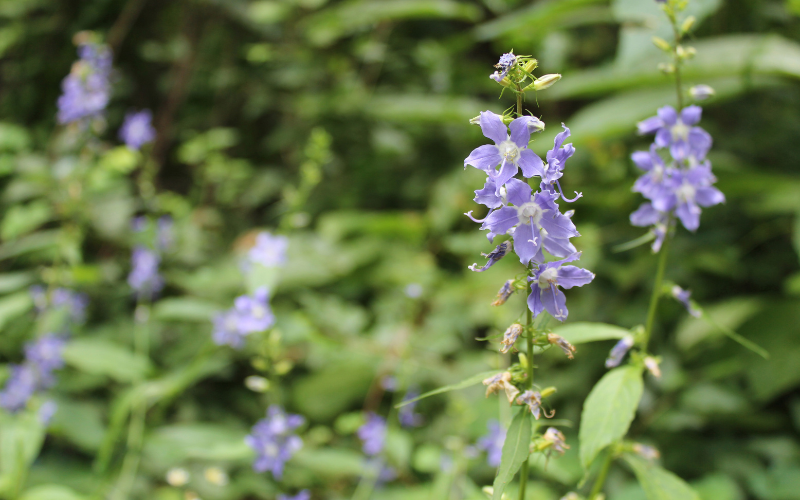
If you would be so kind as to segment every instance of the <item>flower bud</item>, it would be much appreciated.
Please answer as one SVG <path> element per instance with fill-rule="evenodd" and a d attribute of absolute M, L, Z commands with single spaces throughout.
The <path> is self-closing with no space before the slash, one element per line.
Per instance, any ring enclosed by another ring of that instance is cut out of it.
<path fill-rule="evenodd" d="M 532 119 L 527 122 L 527 128 L 530 133 L 542 132 L 545 128 L 545 123 L 536 117 L 532 117 Z"/>
<path fill-rule="evenodd" d="M 491 486 L 486 486 L 482 488 L 482 492 L 489 498 L 493 498 L 493 487 Z M 509 500 L 509 496 L 504 491 L 501 496 L 501 500 Z"/>
<path fill-rule="evenodd" d="M 529 73 L 533 72 L 538 66 L 538 61 L 535 59 L 530 59 L 525 63 L 523 67 L 525 71 Z"/>
<path fill-rule="evenodd" d="M 666 52 L 668 52 L 672 50 L 672 48 L 668 42 L 662 38 L 655 36 L 652 39 L 653 44 L 658 48 Z"/>
<path fill-rule="evenodd" d="M 680 28 L 682 33 L 686 33 L 690 31 L 694 25 L 696 21 L 696 20 L 695 16 L 688 16 L 683 22 Z"/>
<path fill-rule="evenodd" d="M 704 100 L 715 95 L 715 90 L 711 87 L 707 85 L 701 84 L 690 88 L 689 92 L 692 98 L 698 101 Z"/>
<path fill-rule="evenodd" d="M 189 472 L 182 468 L 172 468 L 166 472 L 166 480 L 168 484 L 174 487 L 180 487 L 186 485 L 189 481 L 190 477 Z"/>
<path fill-rule="evenodd" d="M 553 427 L 549 427 L 543 436 L 543 440 L 551 447 L 556 451 L 562 455 L 571 447 L 566 444 L 564 434 L 557 429 Z"/>
<path fill-rule="evenodd" d="M 557 392 L 557 389 L 554 387 L 547 387 L 540 392 L 542 398 L 546 398 L 550 396 L 551 396 Z"/>
<path fill-rule="evenodd" d="M 633 336 L 629 335 L 621 339 L 612 349 L 605 363 L 606 368 L 613 368 L 619 366 L 622 360 L 630 349 L 634 346 L 634 340 Z"/>
<path fill-rule="evenodd" d="M 209 467 L 204 470 L 204 478 L 210 483 L 217 486 L 224 486 L 228 484 L 229 480 L 228 474 L 219 467 Z"/>
<path fill-rule="evenodd" d="M 511 280 L 506 281 L 499 291 L 498 290 L 497 299 L 491 304 L 494 306 L 498 306 L 504 304 L 510 296 L 515 291 L 513 288 L 513 284 L 515 280 L 511 279 Z"/>
<path fill-rule="evenodd" d="M 673 64 L 669 63 L 659 63 L 658 68 L 660 72 L 667 74 L 671 74 L 675 72 L 675 67 Z"/>
<path fill-rule="evenodd" d="M 676 55 L 681 59 L 688 59 L 694 57 L 696 54 L 696 49 L 693 47 L 684 47 L 680 45 L 676 47 Z"/>
<path fill-rule="evenodd" d="M 658 361 L 654 357 L 649 356 L 644 359 L 644 364 L 648 371 L 656 378 L 661 378 L 661 372 Z"/>
<path fill-rule="evenodd" d="M 266 378 L 258 376 L 249 376 L 245 378 L 245 386 L 252 391 L 262 393 L 268 391 L 270 385 L 268 380 Z"/>
<path fill-rule="evenodd" d="M 561 74 L 547 74 L 537 79 L 531 86 L 533 86 L 533 89 L 537 91 L 547 89 L 561 79 Z M 530 88 L 530 86 L 527 87 Z"/>
<path fill-rule="evenodd" d="M 656 448 L 638 443 L 632 445 L 632 449 L 635 453 L 648 460 L 652 461 L 660 458 L 660 452 Z"/>

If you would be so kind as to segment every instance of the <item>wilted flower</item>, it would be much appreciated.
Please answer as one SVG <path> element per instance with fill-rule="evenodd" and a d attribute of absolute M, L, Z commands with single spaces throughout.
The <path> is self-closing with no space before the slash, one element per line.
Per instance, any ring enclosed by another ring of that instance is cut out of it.
<path fill-rule="evenodd" d="M 715 90 L 711 87 L 707 85 L 701 84 L 700 85 L 696 85 L 690 88 L 689 92 L 693 99 L 700 101 L 704 100 L 715 95 Z"/>
<path fill-rule="evenodd" d="M 552 449 L 563 455 L 570 446 L 566 444 L 564 434 L 557 429 L 553 427 L 549 427 L 543 436 L 543 439 L 551 444 Z"/>
<path fill-rule="evenodd" d="M 655 448 L 651 446 L 645 445 L 638 443 L 634 443 L 632 447 L 633 451 L 644 458 L 651 461 L 656 460 L 660 457 L 660 452 Z"/>
<path fill-rule="evenodd" d="M 492 266 L 502 258 L 504 257 L 513 244 L 509 241 L 505 241 L 498 245 L 494 250 L 487 254 L 483 253 L 481 255 L 489 260 L 487 262 L 483 267 L 479 268 L 477 263 L 472 264 L 468 268 L 470 271 L 481 272 L 485 271 Z"/>
<path fill-rule="evenodd" d="M 648 371 L 656 378 L 661 378 L 661 372 L 658 361 L 657 359 L 649 356 L 644 359 L 644 364 Z"/>
<path fill-rule="evenodd" d="M 550 344 L 558 345 L 569 359 L 574 359 L 574 353 L 576 352 L 576 348 L 570 343 L 565 339 L 559 335 L 551 333 L 547 335 L 547 339 Z"/>
<path fill-rule="evenodd" d="M 526 405 L 537 421 L 543 413 L 546 418 L 552 418 L 556 411 L 552 411 L 549 415 L 546 411 L 543 411 L 541 406 L 542 400 L 540 392 L 531 390 L 528 390 L 517 397 L 516 402 L 521 405 Z"/>
<path fill-rule="evenodd" d="M 270 471 L 276 479 L 281 479 L 285 462 L 289 460 L 302 446 L 302 440 L 292 432 L 304 423 L 304 418 L 299 415 L 285 413 L 283 409 L 275 404 L 268 409 L 266 418 L 259 421 L 252 427 L 251 434 L 245 438 L 245 443 L 256 451 L 257 457 L 253 464 L 253 468 L 257 472 Z"/>
<path fill-rule="evenodd" d="M 482 381 L 483 385 L 487 386 L 486 397 L 492 394 L 504 391 L 509 403 L 513 403 L 515 397 L 519 394 L 519 390 L 511 382 L 512 377 L 511 373 L 507 371 L 488 378 Z"/>
<path fill-rule="evenodd" d="M 562 321 L 567 318 L 566 297 L 558 287 L 566 289 L 587 284 L 593 280 L 595 275 L 588 270 L 571 266 L 563 266 L 564 263 L 580 259 L 580 253 L 576 253 L 566 258 L 558 261 L 546 263 L 539 266 L 533 277 L 528 279 L 531 283 L 531 292 L 528 298 L 528 305 L 535 318 L 546 309 L 557 320 Z"/>
<path fill-rule="evenodd" d="M 151 142 L 155 139 L 156 132 L 152 125 L 152 114 L 150 110 L 141 110 L 143 111 L 127 113 L 118 135 L 130 150 L 138 150 L 145 144 Z"/>
<path fill-rule="evenodd" d="M 619 340 L 612 349 L 605 363 L 606 368 L 613 368 L 619 366 L 622 360 L 630 349 L 634 346 L 634 340 L 633 336 L 628 335 Z"/>
<path fill-rule="evenodd" d="M 507 280 L 498 292 L 496 300 L 491 304 L 494 306 L 498 306 L 504 304 L 510 296 L 514 291 L 513 286 L 515 280 L 511 279 L 512 280 Z"/>
<path fill-rule="evenodd" d="M 380 454 L 385 444 L 387 430 L 386 421 L 380 416 L 370 412 L 367 416 L 366 422 L 359 428 L 357 433 L 359 438 L 362 442 L 362 448 L 364 453 L 370 456 L 374 456 Z"/>
<path fill-rule="evenodd" d="M 491 78 L 499 83 L 501 81 L 505 78 L 511 68 L 516 64 L 517 60 L 516 56 L 511 52 L 502 55 L 499 60 L 495 67 L 501 70 L 493 73 L 490 77 Z"/>
<path fill-rule="evenodd" d="M 132 264 L 132 269 L 127 279 L 128 283 L 137 293 L 140 298 L 146 298 L 151 299 L 160 292 L 164 285 L 163 279 L 158 272 L 158 268 L 161 260 L 159 254 L 142 245 L 134 247 L 131 258 Z"/>
<path fill-rule="evenodd" d="M 497 467 L 501 464 L 502 448 L 505 441 L 507 431 L 500 424 L 497 420 L 491 420 L 487 423 L 488 433 L 479 439 L 476 446 L 487 453 L 487 463 L 492 467 Z"/>
<path fill-rule="evenodd" d="M 265 287 L 259 287 L 252 296 L 244 295 L 236 298 L 234 304 L 236 315 L 237 327 L 240 333 L 247 334 L 266 330 L 274 324 L 275 318 L 268 304 L 269 296 L 269 290 Z"/>
<path fill-rule="evenodd" d="M 690 315 L 698 318 L 702 316 L 702 312 L 696 308 L 690 299 L 691 291 L 682 289 L 682 288 L 676 285 L 672 287 L 671 292 L 674 298 L 681 302 L 686 308 Z"/>
<path fill-rule="evenodd" d="M 504 332 L 504 336 L 501 342 L 502 346 L 499 352 L 506 353 L 514 346 L 516 341 L 520 335 L 523 331 L 523 326 L 518 323 L 514 323 Z"/>

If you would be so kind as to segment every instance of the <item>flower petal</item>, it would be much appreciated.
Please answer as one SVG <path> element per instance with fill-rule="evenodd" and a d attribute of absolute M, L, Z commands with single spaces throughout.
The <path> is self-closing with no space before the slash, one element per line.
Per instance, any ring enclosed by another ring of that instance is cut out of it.
<path fill-rule="evenodd" d="M 708 207 L 725 202 L 725 197 L 723 193 L 714 187 L 701 187 L 696 190 L 695 197 L 697 204 L 704 207 Z"/>
<path fill-rule="evenodd" d="M 677 121 L 678 116 L 676 110 L 671 106 L 665 106 L 658 109 L 657 112 L 658 117 L 663 121 L 665 125 L 670 126 L 675 125 Z"/>
<path fill-rule="evenodd" d="M 518 171 L 518 166 L 514 163 L 503 159 L 503 162 L 498 173 L 494 178 L 496 185 L 496 191 L 499 195 L 500 188 L 516 175 Z"/>
<path fill-rule="evenodd" d="M 483 188 L 479 190 L 475 190 L 475 195 L 474 202 L 484 205 L 488 208 L 492 209 L 500 207 L 502 204 L 502 198 L 495 193 L 497 191 L 494 179 L 488 178 Z"/>
<path fill-rule="evenodd" d="M 527 148 L 530 138 L 531 133 L 528 127 L 528 122 L 534 119 L 530 116 L 523 116 L 512 121 L 509 126 L 511 140 L 520 148 Z"/>
<path fill-rule="evenodd" d="M 561 239 L 579 236 L 579 234 L 574 224 L 571 219 L 557 212 L 547 212 L 542 217 L 539 224 L 546 230 L 549 237 Z"/>
<path fill-rule="evenodd" d="M 632 225 L 642 227 L 650 226 L 659 222 L 661 215 L 653 206 L 651 203 L 643 203 L 639 208 L 630 215 L 630 221 Z"/>
<path fill-rule="evenodd" d="M 686 229 L 693 232 L 697 230 L 699 226 L 699 221 L 701 210 L 696 204 L 690 203 L 682 203 L 677 206 L 675 212 Z"/>
<path fill-rule="evenodd" d="M 686 125 L 693 125 L 699 122 L 701 118 L 702 114 L 702 108 L 696 105 L 692 105 L 685 108 L 681 111 L 681 121 Z"/>
<path fill-rule="evenodd" d="M 499 150 L 496 145 L 483 145 L 473 150 L 470 154 L 464 161 L 464 166 L 470 165 L 481 170 L 488 171 L 498 165 L 502 160 Z"/>
<path fill-rule="evenodd" d="M 644 135 L 651 134 L 655 132 L 663 126 L 663 122 L 661 118 L 657 116 L 654 116 L 637 123 L 637 130 L 640 135 Z"/>
<path fill-rule="evenodd" d="M 520 150 L 520 156 L 518 162 L 519 166 L 521 169 L 524 177 L 529 178 L 536 176 L 543 176 L 543 162 L 537 154 L 528 149 Z"/>
<path fill-rule="evenodd" d="M 539 287 L 537 282 L 533 282 L 531 286 L 531 291 L 527 298 L 527 302 L 528 306 L 531 311 L 534 318 L 538 316 L 544 309 L 544 306 L 541 300 L 541 291 Z"/>
<path fill-rule="evenodd" d="M 549 235 L 544 238 L 543 244 L 545 249 L 555 257 L 566 257 L 573 254 L 577 251 L 574 245 L 567 238 L 554 238 Z"/>
<path fill-rule="evenodd" d="M 549 289 L 542 289 L 541 300 L 544 307 L 554 318 L 560 321 L 564 321 L 568 315 L 568 311 L 566 305 L 566 298 L 563 292 L 554 285 L 551 285 Z"/>
<path fill-rule="evenodd" d="M 594 279 L 595 275 L 589 271 L 585 269 L 570 265 L 559 268 L 557 274 L 558 284 L 561 288 L 568 289 L 577 286 L 579 287 L 589 283 Z"/>
<path fill-rule="evenodd" d="M 488 229 L 495 234 L 504 234 L 520 222 L 517 215 L 517 210 L 511 207 L 502 207 L 487 216 L 481 228 L 482 229 Z"/>
<path fill-rule="evenodd" d="M 519 257 L 522 264 L 526 265 L 532 260 L 537 261 L 537 257 L 541 262 L 541 253 L 542 239 L 538 229 L 535 225 L 531 225 L 529 221 L 524 221 L 514 230 L 514 249 Z"/>
<path fill-rule="evenodd" d="M 507 128 L 503 122 L 501 116 L 489 111 L 480 112 L 480 126 L 485 137 L 486 137 L 498 144 L 506 140 L 508 136 L 508 132 Z"/>
<path fill-rule="evenodd" d="M 516 206 L 520 206 L 531 201 L 531 197 L 532 189 L 527 183 L 517 179 L 510 179 L 506 184 L 508 202 Z"/>

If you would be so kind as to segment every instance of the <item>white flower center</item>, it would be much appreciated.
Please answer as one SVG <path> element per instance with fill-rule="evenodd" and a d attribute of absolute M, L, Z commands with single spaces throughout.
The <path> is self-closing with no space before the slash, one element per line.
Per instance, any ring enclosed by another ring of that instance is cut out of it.
<path fill-rule="evenodd" d="M 679 119 L 676 123 L 671 130 L 674 141 L 682 140 L 686 141 L 688 137 L 689 127 L 686 125 Z"/>
<path fill-rule="evenodd" d="M 549 288 L 551 284 L 557 284 L 557 278 L 558 268 L 548 268 L 541 273 L 539 277 L 538 282 L 539 286 L 543 288 Z"/>
<path fill-rule="evenodd" d="M 533 219 L 533 223 L 538 224 L 542 217 L 543 211 L 539 205 L 533 202 L 529 202 L 517 207 L 518 216 L 522 223 L 529 223 L 531 218 Z"/>
<path fill-rule="evenodd" d="M 507 161 L 514 163 L 516 163 L 517 159 L 519 155 L 519 150 L 515 143 L 510 140 L 506 140 L 499 144 L 498 146 L 501 156 Z"/>
<path fill-rule="evenodd" d="M 257 305 L 253 307 L 252 312 L 252 316 L 257 319 L 263 318 L 266 314 L 266 309 L 261 306 Z"/>
<path fill-rule="evenodd" d="M 685 182 L 677 189 L 676 194 L 678 198 L 681 202 L 686 202 L 693 201 L 695 197 L 696 193 L 696 188 L 688 183 Z"/>

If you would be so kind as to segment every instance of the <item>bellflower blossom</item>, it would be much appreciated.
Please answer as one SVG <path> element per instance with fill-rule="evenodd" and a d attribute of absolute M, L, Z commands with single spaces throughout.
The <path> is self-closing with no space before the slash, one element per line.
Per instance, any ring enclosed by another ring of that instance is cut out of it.
<path fill-rule="evenodd" d="M 132 269 L 127 279 L 128 283 L 140 298 L 147 298 L 151 299 L 160 292 L 164 285 L 163 279 L 158 272 L 158 268 L 161 260 L 159 255 L 154 251 L 144 246 L 139 245 L 134 247 L 131 258 L 132 264 Z"/>
<path fill-rule="evenodd" d="M 559 288 L 569 289 L 575 286 L 582 286 L 589 283 L 594 279 L 595 275 L 589 271 L 575 266 L 564 266 L 563 264 L 580 259 L 580 253 L 576 253 L 566 258 L 558 261 L 547 263 L 539 266 L 533 277 L 528 279 L 531 283 L 531 292 L 528 298 L 528 305 L 534 317 L 546 310 L 555 318 L 561 321 L 567 318 L 568 312 L 566 305 L 566 298 Z"/>
<path fill-rule="evenodd" d="M 269 297 L 269 290 L 265 287 L 260 287 L 250 296 L 246 295 L 240 296 L 235 299 L 234 306 L 236 313 L 237 327 L 240 333 L 245 335 L 266 330 L 274 324 L 275 318 L 268 303 Z"/>
<path fill-rule="evenodd" d="M 41 314 L 50 309 L 62 309 L 66 311 L 67 315 L 67 328 L 72 324 L 80 324 L 85 321 L 88 298 L 85 294 L 76 292 L 65 288 L 56 288 L 48 295 L 46 289 L 40 285 L 34 285 L 29 288 L 30 295 L 37 313 Z"/>
<path fill-rule="evenodd" d="M 228 345 L 235 349 L 240 349 L 244 346 L 245 340 L 245 336 L 239 329 L 239 324 L 236 309 L 230 309 L 226 311 L 216 314 L 213 319 L 213 332 L 212 337 L 214 342 L 218 345 Z"/>
<path fill-rule="evenodd" d="M 287 495 L 278 495 L 277 500 L 310 500 L 311 494 L 309 490 L 302 490 L 293 496 Z"/>
<path fill-rule="evenodd" d="M 487 424 L 488 429 L 488 433 L 479 439 L 476 446 L 487 453 L 487 462 L 490 467 L 497 467 L 501 464 L 502 448 L 505 441 L 507 431 L 502 427 L 498 421 L 494 420 L 490 420 Z"/>
<path fill-rule="evenodd" d="M 128 113 L 119 132 L 119 136 L 129 149 L 134 150 L 139 150 L 145 144 L 152 142 L 156 136 L 156 132 L 152 125 L 152 112 L 148 110 Z"/>
<path fill-rule="evenodd" d="M 387 431 L 386 421 L 380 416 L 371 412 L 367 416 L 366 422 L 359 428 L 357 433 L 359 438 L 362 442 L 362 450 L 366 455 L 373 456 L 380 454 L 384 448 Z"/>
<path fill-rule="evenodd" d="M 62 94 L 58 99 L 58 121 L 62 124 L 72 123 L 101 116 L 110 99 L 111 88 L 110 81 L 112 58 L 110 49 L 106 45 L 91 43 L 83 43 L 78 48 L 79 60 L 73 64 L 70 72 L 62 82 Z"/>
<path fill-rule="evenodd" d="M 495 67 L 501 71 L 496 71 L 489 77 L 499 83 L 505 78 L 511 68 L 517 63 L 517 59 L 513 52 L 502 54 L 499 60 Z"/>
<path fill-rule="evenodd" d="M 255 451 L 257 455 L 252 468 L 257 472 L 264 472 L 269 471 L 277 479 L 281 479 L 285 463 L 302 447 L 302 440 L 292 432 L 304 423 L 305 419 L 301 415 L 287 414 L 280 406 L 272 405 L 268 409 L 266 418 L 259 421 L 252 427 L 251 434 L 245 438 L 245 443 Z"/>
<path fill-rule="evenodd" d="M 606 368 L 613 368 L 619 366 L 624 357 L 633 346 L 635 342 L 633 336 L 627 335 L 617 342 L 610 352 L 608 357 L 605 362 Z"/>
<path fill-rule="evenodd" d="M 527 124 L 535 119 L 529 116 L 521 117 L 513 120 L 507 128 L 500 116 L 488 110 L 480 113 L 479 123 L 484 136 L 494 141 L 495 145 L 486 145 L 476 148 L 464 161 L 465 167 L 469 165 L 484 171 L 495 184 L 495 194 L 499 196 L 501 187 L 521 169 L 524 177 L 529 178 L 535 175 L 541 175 L 543 164 L 541 158 L 528 148 L 531 132 Z M 495 170 L 499 164 L 500 168 Z"/>
<path fill-rule="evenodd" d="M 248 257 L 251 262 L 258 263 L 266 267 L 278 267 L 284 265 L 286 261 L 286 253 L 288 245 L 288 238 L 284 236 L 274 235 L 267 231 L 261 232 L 257 235 L 255 245 L 248 251 Z"/>
<path fill-rule="evenodd" d="M 52 334 L 46 334 L 38 339 L 25 345 L 25 362 L 21 365 L 11 365 L 11 375 L 4 388 L 0 393 L 0 406 L 12 412 L 18 411 L 24 408 L 36 391 L 44 390 L 52 386 L 55 382 L 53 371 L 62 368 L 64 364 L 62 354 L 66 341 L 63 337 Z"/>
<path fill-rule="evenodd" d="M 693 126 L 701 120 L 702 108 L 695 105 L 684 108 L 679 114 L 672 106 L 665 106 L 658 109 L 656 116 L 647 119 L 637 124 L 638 132 L 643 135 L 655 133 L 655 144 L 660 148 L 668 147 L 673 158 L 679 161 L 686 160 L 690 154 L 702 159 L 711 145 L 711 136 L 702 128 Z"/>

